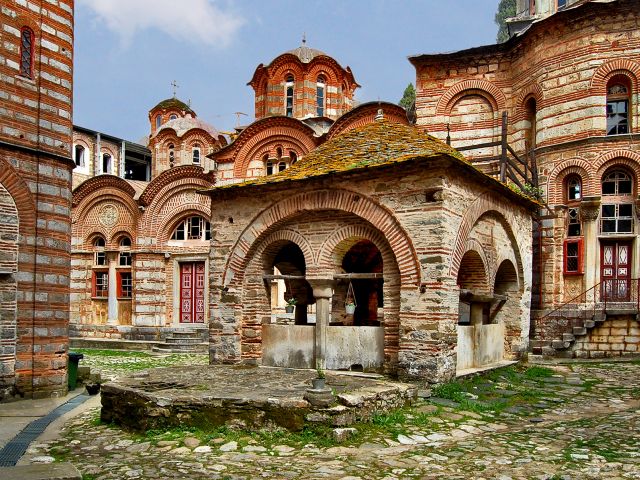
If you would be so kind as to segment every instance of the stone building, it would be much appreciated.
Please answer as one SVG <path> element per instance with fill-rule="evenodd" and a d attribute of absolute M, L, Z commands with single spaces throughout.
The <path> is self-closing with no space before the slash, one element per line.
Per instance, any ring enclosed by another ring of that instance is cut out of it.
<path fill-rule="evenodd" d="M 21 1 L 3 1 L 0 14 L 0 250 L 0 402 L 18 395 L 35 398 L 66 393 L 66 372 L 69 310 L 71 173 L 74 166 L 71 155 L 72 131 L 73 7 L 73 0 Z"/>
<path fill-rule="evenodd" d="M 535 169 L 544 206 L 534 229 L 533 352 L 554 355 L 590 357 L 614 356 L 637 352 L 640 342 L 640 330 L 636 321 L 640 260 L 638 186 L 640 178 L 639 89 L 640 69 L 640 1 L 630 0 L 562 2 L 548 1 L 518 2 L 520 15 L 511 21 L 518 33 L 503 44 L 479 47 L 453 53 L 409 57 L 416 69 L 418 125 L 442 140 L 449 138 L 452 146 L 461 149 L 477 143 L 494 144 L 464 152 L 484 171 L 498 176 L 502 164 L 501 137 L 522 161 Z M 501 128 L 503 112 L 507 113 L 505 130 Z M 513 163 L 515 157 L 507 152 Z"/>
<path fill-rule="evenodd" d="M 519 358 L 528 345 L 531 277 L 531 212 L 536 204 L 470 165 L 458 152 L 403 121 L 387 120 L 381 108 L 377 120 L 336 132 L 331 138 L 282 173 L 239 183 L 217 186 L 207 191 L 213 206 L 211 219 L 210 292 L 212 315 L 210 327 L 210 358 L 213 363 L 242 362 L 291 367 L 377 370 L 409 379 L 446 380 L 464 371 Z M 270 314 L 270 281 L 276 278 L 286 281 L 286 297 L 296 299 L 296 316 L 275 322 Z M 315 321 L 307 318 L 308 306 L 315 303 Z"/>

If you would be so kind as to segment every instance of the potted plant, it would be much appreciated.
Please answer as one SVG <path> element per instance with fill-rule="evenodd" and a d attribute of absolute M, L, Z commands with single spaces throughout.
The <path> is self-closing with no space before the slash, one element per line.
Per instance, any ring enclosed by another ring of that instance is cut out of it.
<path fill-rule="evenodd" d="M 297 301 L 294 297 L 290 298 L 286 301 L 285 312 L 288 313 L 293 313 Z"/>
<path fill-rule="evenodd" d="M 351 315 L 355 314 L 354 313 L 356 308 L 356 304 L 354 298 L 351 296 L 347 296 L 346 300 L 345 301 L 345 308 L 346 314 Z"/>
<path fill-rule="evenodd" d="M 318 367 L 316 370 L 317 374 L 316 378 L 312 379 L 312 385 L 314 390 L 323 390 L 325 387 L 325 380 L 326 382 L 325 374 L 324 370 L 322 368 Z"/>

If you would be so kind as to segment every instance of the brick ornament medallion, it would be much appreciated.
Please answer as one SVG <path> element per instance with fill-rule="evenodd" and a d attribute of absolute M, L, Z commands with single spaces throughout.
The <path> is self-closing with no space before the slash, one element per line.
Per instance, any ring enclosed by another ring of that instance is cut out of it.
<path fill-rule="evenodd" d="M 116 207 L 112 204 L 108 204 L 103 207 L 100 213 L 99 217 L 99 221 L 102 225 L 106 227 L 110 227 L 114 226 L 117 222 L 118 218 L 118 211 Z"/>

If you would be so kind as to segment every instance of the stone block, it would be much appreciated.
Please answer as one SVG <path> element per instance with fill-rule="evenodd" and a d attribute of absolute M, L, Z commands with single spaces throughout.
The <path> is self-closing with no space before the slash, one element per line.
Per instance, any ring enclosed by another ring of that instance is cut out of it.
<path fill-rule="evenodd" d="M 82 480 L 82 476 L 78 470 L 70 463 L 51 463 L 49 464 L 38 464 L 9 467 L 0 467 L 0 478 L 7 479 L 36 480 Z"/>

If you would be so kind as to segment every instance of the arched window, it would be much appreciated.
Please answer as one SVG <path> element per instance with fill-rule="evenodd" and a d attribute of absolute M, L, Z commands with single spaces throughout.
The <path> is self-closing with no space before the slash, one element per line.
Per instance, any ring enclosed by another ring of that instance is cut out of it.
<path fill-rule="evenodd" d="M 207 241 L 211 239 L 210 222 L 199 216 L 191 216 L 179 223 L 175 229 L 171 238 L 173 240 L 194 240 Z"/>
<path fill-rule="evenodd" d="M 179 117 L 175 114 L 171 114 L 169 118 L 170 120 L 174 120 L 178 118 Z"/>
<path fill-rule="evenodd" d="M 565 8 L 567 4 L 567 0 L 557 0 L 557 9 L 558 11 L 563 9 Z"/>
<path fill-rule="evenodd" d="M 325 91 L 326 79 L 322 74 L 317 77 L 316 89 L 317 109 L 316 115 L 319 117 L 324 116 L 325 106 Z"/>
<path fill-rule="evenodd" d="M 74 155 L 75 165 L 80 168 L 84 168 L 85 166 L 85 148 L 81 145 L 75 145 L 74 150 Z"/>
<path fill-rule="evenodd" d="M 293 116 L 294 106 L 294 83 L 295 81 L 293 75 L 288 75 L 286 78 L 285 88 L 286 102 L 286 116 L 291 117 Z"/>
<path fill-rule="evenodd" d="M 567 202 L 579 201 L 582 197 L 582 185 L 581 178 L 576 175 L 572 175 L 567 178 L 566 183 L 566 196 Z"/>
<path fill-rule="evenodd" d="M 33 30 L 27 27 L 23 27 L 21 30 L 20 55 L 20 67 L 19 71 L 22 76 L 30 78 L 33 78 L 34 43 L 35 37 Z"/>
<path fill-rule="evenodd" d="M 278 172 L 281 172 L 285 170 L 286 168 L 286 163 L 283 161 L 278 163 Z"/>
<path fill-rule="evenodd" d="M 102 173 L 105 174 L 109 174 L 111 173 L 112 165 L 112 156 L 108 153 L 104 153 L 102 156 Z"/>
<path fill-rule="evenodd" d="M 525 134 L 525 147 L 527 151 L 535 149 L 536 145 L 537 121 L 537 106 L 535 98 L 531 97 L 525 102 L 525 108 L 528 125 Z"/>
<path fill-rule="evenodd" d="M 156 129 L 159 129 L 162 123 L 162 116 L 159 114 L 155 117 Z"/>
<path fill-rule="evenodd" d="M 133 287 L 131 267 L 132 263 L 131 246 L 131 239 L 126 236 L 121 238 L 119 245 L 117 277 L 117 295 L 119 298 L 130 299 L 132 296 L 132 291 Z"/>
<path fill-rule="evenodd" d="M 298 158 L 297 155 L 294 151 L 290 151 L 289 154 L 290 160 L 290 164 L 292 165 L 297 162 Z"/>
<path fill-rule="evenodd" d="M 99 266 L 103 266 L 107 264 L 106 262 L 105 241 L 103 237 L 97 237 L 93 243 L 95 253 L 94 258 L 94 264 Z"/>
<path fill-rule="evenodd" d="M 171 143 L 169 144 L 168 145 L 169 167 L 173 167 L 175 163 L 175 156 L 174 145 L 175 144 Z"/>
<path fill-rule="evenodd" d="M 629 174 L 621 170 L 614 170 L 604 175 L 602 182 L 602 195 L 632 195 L 632 180 Z"/>
<path fill-rule="evenodd" d="M 282 148 L 281 147 L 277 147 L 276 152 L 276 156 L 278 159 L 282 158 L 283 152 Z"/>
<path fill-rule="evenodd" d="M 607 101 L 606 105 L 607 123 L 607 135 L 614 135 L 630 133 L 629 117 L 630 97 L 630 83 L 628 78 L 623 75 L 616 75 L 609 80 L 607 87 Z"/>
<path fill-rule="evenodd" d="M 195 144 L 192 151 L 192 163 L 198 165 L 200 164 L 200 155 L 201 153 L 199 144 Z"/>
<path fill-rule="evenodd" d="M 632 233 L 634 228 L 632 195 L 633 189 L 633 181 L 630 175 L 626 172 L 622 170 L 613 170 L 604 175 L 601 186 L 602 197 L 601 214 L 600 233 L 605 234 Z"/>

